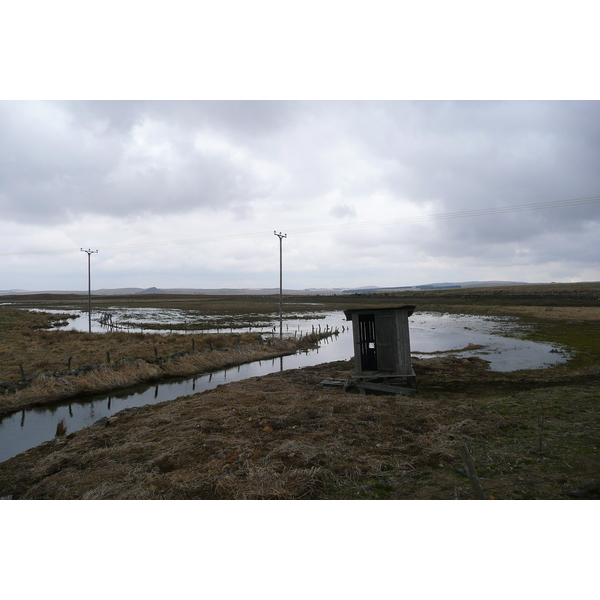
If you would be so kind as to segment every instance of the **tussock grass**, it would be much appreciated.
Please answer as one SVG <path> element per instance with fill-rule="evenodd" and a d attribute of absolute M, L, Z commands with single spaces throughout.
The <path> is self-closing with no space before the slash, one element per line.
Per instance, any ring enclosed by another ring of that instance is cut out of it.
<path fill-rule="evenodd" d="M 453 446 L 487 427 L 472 418 L 465 418 L 464 406 L 444 406 L 442 402 L 420 398 L 351 395 L 338 390 L 327 390 L 319 384 L 327 374 L 349 375 L 350 363 L 340 363 L 334 374 L 330 365 L 296 370 L 231 384 L 201 394 L 117 415 L 110 426 L 96 425 L 76 433 L 70 439 L 46 444 L 9 460 L 20 466 L 21 477 L 11 476 L 6 485 L 26 498 L 140 499 L 188 498 L 207 499 L 289 499 L 338 497 L 341 489 L 357 495 L 366 480 L 391 473 L 402 480 L 424 466 L 449 465 L 454 459 Z"/>
<path fill-rule="evenodd" d="M 487 496 L 495 498 L 568 498 L 567 492 L 585 488 L 587 481 L 598 479 L 597 451 L 600 398 L 596 382 L 550 387 L 539 378 L 528 391 L 484 393 L 469 390 L 469 384 L 495 375 L 483 372 L 476 361 L 461 362 L 443 396 L 435 389 L 458 364 L 452 359 L 433 358 L 418 365 L 420 396 L 360 395 L 320 386 L 327 377 L 343 378 L 351 374 L 351 363 L 343 362 L 289 371 L 251 379 L 173 401 L 118 413 L 106 425 L 98 424 L 30 450 L 0 464 L 0 494 L 19 499 L 369 499 L 390 498 L 448 499 L 472 497 L 457 446 L 468 444 Z M 544 402 L 543 446 L 540 451 L 540 408 Z"/>
<path fill-rule="evenodd" d="M 26 388 L 0 396 L 0 414 L 15 411 L 27 406 L 39 406 L 59 400 L 76 396 L 102 392 L 129 386 L 159 378 L 162 374 L 161 368 L 141 360 L 126 364 L 102 367 L 84 374 L 63 377 L 43 376 L 37 378 Z"/>
<path fill-rule="evenodd" d="M 150 358 L 123 359 L 89 367 L 83 371 L 75 370 L 57 373 L 43 373 L 35 377 L 26 387 L 0 395 L 0 414 L 6 414 L 31 406 L 37 406 L 72 397 L 114 390 L 146 382 L 158 381 L 166 378 L 188 376 L 222 369 L 250 362 L 293 353 L 300 348 L 304 348 L 315 340 L 274 339 L 263 342 L 258 334 L 229 335 L 229 334 L 202 336 L 194 343 L 195 351 L 179 352 L 172 356 L 160 355 L 157 360 L 153 351 Z M 173 348 L 173 341 L 151 334 L 147 340 L 142 334 L 131 334 L 148 345 L 157 340 L 164 342 L 163 348 Z M 104 344 L 110 344 L 113 337 L 127 340 L 128 333 L 107 334 L 111 338 Z M 58 338 L 70 339 L 68 332 L 51 332 L 62 334 Z M 102 342 L 101 336 L 92 336 L 93 341 Z M 51 338 L 50 332 L 41 332 Z M 187 338 L 187 347 L 192 347 Z M 178 342 L 180 336 L 175 336 Z"/>
<path fill-rule="evenodd" d="M 9 335 L 5 335 L 0 352 L 0 381 L 18 381 L 21 377 L 19 364 L 23 365 L 26 375 L 32 377 L 39 373 L 47 371 L 61 371 L 68 368 L 75 369 L 106 363 L 108 353 L 112 362 L 128 359 L 152 360 L 190 351 L 214 350 L 260 344 L 261 340 L 258 334 L 246 333 L 242 334 L 196 335 L 174 334 L 169 335 L 116 332 L 101 334 L 92 334 L 74 331 L 47 331 L 24 328 L 11 331 Z"/>

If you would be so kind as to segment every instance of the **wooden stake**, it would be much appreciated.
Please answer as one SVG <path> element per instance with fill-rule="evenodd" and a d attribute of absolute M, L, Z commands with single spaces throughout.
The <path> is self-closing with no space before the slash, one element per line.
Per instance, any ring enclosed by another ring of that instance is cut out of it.
<path fill-rule="evenodd" d="M 475 499 L 482 500 L 486 499 L 477 474 L 473 460 L 468 450 L 467 446 L 464 444 L 458 447 L 460 454 L 467 471 L 467 475 L 472 488 Z"/>
<path fill-rule="evenodd" d="M 539 450 L 541 453 L 543 444 L 544 424 L 544 401 L 543 399 L 539 402 L 541 402 L 541 420 L 540 424 L 539 441 Z"/>

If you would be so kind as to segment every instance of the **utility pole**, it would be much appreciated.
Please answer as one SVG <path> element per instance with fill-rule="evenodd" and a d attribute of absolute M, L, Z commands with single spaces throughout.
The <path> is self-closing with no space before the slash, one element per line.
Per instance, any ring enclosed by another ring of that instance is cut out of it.
<path fill-rule="evenodd" d="M 275 230 L 273 234 L 279 237 L 280 253 L 280 297 L 279 301 L 280 323 L 280 339 L 282 339 L 282 288 L 282 239 L 287 237 L 287 234 L 277 233 Z"/>
<path fill-rule="evenodd" d="M 88 257 L 88 311 L 89 331 L 90 334 L 92 330 L 91 325 L 91 253 L 98 253 L 98 250 L 84 250 L 82 247 L 80 250 L 87 253 Z"/>

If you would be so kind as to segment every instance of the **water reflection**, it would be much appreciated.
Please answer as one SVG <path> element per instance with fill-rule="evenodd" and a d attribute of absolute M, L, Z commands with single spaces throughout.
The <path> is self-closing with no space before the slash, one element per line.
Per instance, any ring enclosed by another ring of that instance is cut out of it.
<path fill-rule="evenodd" d="M 29 448 L 53 438 L 59 421 L 63 418 L 71 433 L 122 410 L 162 402 L 213 388 L 222 384 L 276 372 L 350 358 L 353 353 L 352 333 L 341 313 L 327 313 L 326 323 L 322 325 L 291 321 L 291 327 L 308 332 L 312 329 L 338 328 L 339 334 L 322 342 L 318 349 L 239 366 L 213 373 L 195 376 L 188 379 L 144 386 L 108 395 L 76 399 L 44 409 L 40 408 L 21 411 L 0 421 L 0 462 Z M 516 329 L 518 320 L 510 319 L 415 313 L 410 321 L 411 346 L 414 355 L 423 357 L 467 347 L 470 344 L 484 346 L 483 349 L 458 352 L 457 356 L 477 355 L 489 360 L 493 370 L 503 371 L 550 366 L 566 360 L 567 356 L 549 344 L 537 344 L 499 335 Z"/>

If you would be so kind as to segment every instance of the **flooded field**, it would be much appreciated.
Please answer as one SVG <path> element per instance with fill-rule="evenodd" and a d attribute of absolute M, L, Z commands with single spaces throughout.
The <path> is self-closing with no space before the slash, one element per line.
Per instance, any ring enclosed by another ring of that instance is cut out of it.
<path fill-rule="evenodd" d="M 504 371 L 540 368 L 556 365 L 568 359 L 568 353 L 565 349 L 549 344 L 530 342 L 522 339 L 526 327 L 518 318 L 446 314 L 416 311 L 410 319 L 411 348 L 413 355 L 420 357 L 451 352 L 458 356 L 480 356 L 489 361 L 491 370 Z M 279 325 L 279 314 L 262 314 L 250 315 L 257 320 L 253 325 L 240 325 L 235 315 L 219 315 L 220 322 L 229 322 L 228 326 L 216 327 L 212 326 L 215 319 L 210 316 L 195 314 L 179 309 L 154 308 L 134 309 L 115 308 L 110 311 L 112 325 L 132 331 L 152 331 L 156 333 L 169 333 L 175 331 L 182 333 L 219 333 L 241 331 L 259 332 L 265 335 L 278 335 Z M 310 364 L 351 358 L 353 354 L 351 323 L 346 320 L 343 311 L 316 311 L 300 315 L 285 316 L 283 323 L 283 336 L 298 336 L 317 331 L 335 330 L 340 334 L 330 343 L 329 358 L 320 357 Z M 77 316 L 59 328 L 88 331 L 88 313 L 73 311 Z M 111 325 L 101 324 L 98 315 L 93 315 L 91 331 L 99 333 L 111 330 Z M 45 311 L 64 315 L 64 311 Z M 144 328 L 149 324 L 153 325 L 152 330 Z"/>
<path fill-rule="evenodd" d="M 171 400 L 194 393 L 212 389 L 219 385 L 280 371 L 348 359 L 353 356 L 352 325 L 346 320 L 342 311 L 328 311 L 288 317 L 283 321 L 284 336 L 300 336 L 316 331 L 333 330 L 339 333 L 320 344 L 318 349 L 265 361 L 259 361 L 212 373 L 150 386 L 146 385 L 102 396 L 77 398 L 43 408 L 25 410 L 4 418 L 0 423 L 0 462 L 54 437 L 58 423 L 63 421 L 69 434 L 123 410 Z M 411 349 L 415 357 L 443 356 L 450 354 L 460 357 L 477 356 L 489 361 L 491 370 L 508 372 L 523 369 L 536 369 L 553 366 L 568 359 L 567 351 L 554 345 L 530 342 L 519 338 L 523 333 L 523 326 L 517 318 L 487 317 L 416 312 L 410 319 Z M 128 323 L 141 329 L 146 320 L 167 326 L 184 326 L 192 320 L 186 311 L 172 309 L 145 309 L 138 311 L 114 310 L 113 322 Z M 278 335 L 278 315 L 259 315 L 263 318 L 248 330 L 259 331 L 266 335 Z M 88 314 L 71 312 L 76 315 L 60 328 L 88 331 Z M 100 333 L 110 329 L 93 318 L 93 330 Z M 220 331 L 216 328 L 201 330 L 205 333 Z"/>
<path fill-rule="evenodd" d="M 470 315 L 443 314 L 416 311 L 410 320 L 411 350 L 416 357 L 452 352 L 459 356 L 481 356 L 490 362 L 490 369 L 498 371 L 511 371 L 519 369 L 536 369 L 557 364 L 569 358 L 566 350 L 547 344 L 528 342 L 520 338 L 525 332 L 525 327 L 518 319 L 509 317 L 485 317 Z M 92 317 L 92 332 L 101 333 L 116 328 L 134 332 L 175 333 L 220 333 L 240 331 L 258 332 L 267 335 L 279 335 L 279 316 L 275 314 L 259 314 L 242 317 L 233 314 L 214 317 L 177 309 L 157 308 L 129 309 L 115 308 Z M 283 325 L 284 336 L 298 336 L 327 330 L 336 331 L 340 334 L 335 341 L 335 357 L 328 360 L 342 360 L 350 358 L 353 353 L 352 345 L 351 324 L 346 320 L 342 311 L 316 311 L 312 313 L 284 317 Z M 75 316 L 56 329 L 73 329 L 77 331 L 88 331 L 88 315 L 83 311 L 71 311 Z M 107 314 L 111 315 L 110 324 L 102 323 L 100 317 Z M 251 324 L 247 323 L 248 316 L 256 320 Z M 58 310 L 45 312 L 66 314 Z M 216 320 L 220 322 L 220 326 L 214 325 Z M 479 346 L 475 350 L 468 346 Z"/>
<path fill-rule="evenodd" d="M 597 456 L 600 370 L 600 283 L 513 288 L 338 296 L 296 296 L 285 299 L 283 341 L 279 341 L 278 297 L 170 295 L 94 297 L 93 334 L 88 334 L 87 298 L 46 294 L 5 298 L 0 315 L 4 363 L 3 380 L 17 382 L 25 396 L 19 410 L 0 422 L 0 496 L 16 499 L 250 499 L 469 499 L 473 497 L 458 448 L 467 443 L 487 499 L 599 499 Z M 345 360 L 353 355 L 352 332 L 342 310 L 408 304 L 418 306 L 409 321 L 412 353 L 419 391 L 418 396 L 362 396 L 323 386 L 322 380 L 351 377 L 352 365 Z M 61 372 L 71 364 L 75 369 L 110 364 L 89 373 L 112 378 L 108 387 L 84 376 L 56 378 L 59 393 L 40 387 L 43 403 L 59 397 L 63 401 L 30 411 L 39 391 L 25 381 L 39 372 Z M 119 360 L 139 359 L 146 376 L 136 379 L 139 370 L 127 371 L 120 381 Z M 295 339 L 318 330 L 327 333 L 319 348 L 305 353 L 311 342 Z M 304 349 L 304 353 L 279 358 L 275 348 Z M 54 317 L 35 315 L 30 309 L 56 309 Z M 181 351 L 191 363 L 178 363 Z M 57 336 L 46 328 L 60 325 Z M 153 383 L 127 388 L 136 381 Z"/>
<path fill-rule="evenodd" d="M 112 330 L 121 330 L 131 332 L 176 333 L 213 333 L 240 332 L 279 333 L 279 313 L 252 313 L 241 315 L 234 313 L 221 313 L 214 315 L 199 311 L 171 308 L 137 308 L 111 307 L 101 312 L 92 313 L 92 333 L 101 333 Z M 343 319 L 342 311 L 332 312 L 319 311 L 295 315 L 285 315 L 284 332 L 288 335 L 292 335 L 296 332 L 310 333 L 323 320 L 337 320 L 336 315 Z M 89 331 L 89 319 L 86 311 L 74 310 L 67 312 L 61 310 L 33 309 L 52 314 L 65 316 L 65 322 L 56 329 L 72 329 L 85 332 Z M 345 327 L 349 325 L 344 321 Z"/>

